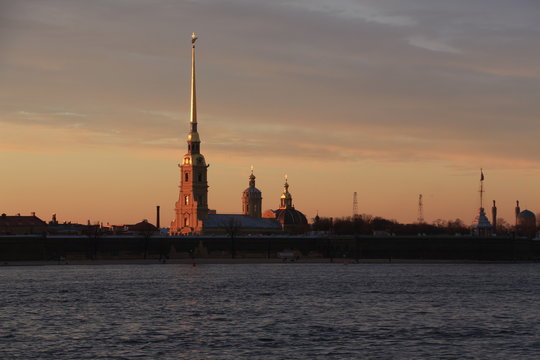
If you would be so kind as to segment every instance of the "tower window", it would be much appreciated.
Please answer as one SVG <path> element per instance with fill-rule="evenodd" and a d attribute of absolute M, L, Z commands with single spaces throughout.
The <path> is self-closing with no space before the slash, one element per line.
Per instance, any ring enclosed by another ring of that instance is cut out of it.
<path fill-rule="evenodd" d="M 187 226 L 185 227 L 189 226 L 189 219 L 190 218 L 186 217 L 184 219 L 184 226 Z"/>
<path fill-rule="evenodd" d="M 202 174 L 198 174 L 198 182 L 202 182 Z"/>
<path fill-rule="evenodd" d="M 189 205 L 189 195 L 187 195 L 184 197 L 184 201 L 185 205 Z"/>
<path fill-rule="evenodd" d="M 185 174 L 185 182 L 188 182 L 189 180 L 189 174 L 187 171 Z"/>

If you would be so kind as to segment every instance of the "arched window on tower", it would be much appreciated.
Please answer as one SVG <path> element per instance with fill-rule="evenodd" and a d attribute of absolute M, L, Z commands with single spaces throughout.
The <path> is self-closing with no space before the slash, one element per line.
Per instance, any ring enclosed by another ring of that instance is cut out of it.
<path fill-rule="evenodd" d="M 199 173 L 198 176 L 198 182 L 202 182 L 202 174 Z"/>
<path fill-rule="evenodd" d="M 189 174 L 187 171 L 185 174 L 185 182 L 188 182 L 189 180 Z"/>
<path fill-rule="evenodd" d="M 184 201 L 185 205 L 189 205 L 189 195 L 187 195 L 184 197 Z"/>

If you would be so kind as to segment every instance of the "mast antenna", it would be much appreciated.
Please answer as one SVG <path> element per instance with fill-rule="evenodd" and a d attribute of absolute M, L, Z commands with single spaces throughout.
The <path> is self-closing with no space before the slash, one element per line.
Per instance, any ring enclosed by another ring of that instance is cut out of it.
<path fill-rule="evenodd" d="M 357 218 L 358 216 L 358 207 L 357 192 L 354 192 L 353 197 L 353 218 Z"/>

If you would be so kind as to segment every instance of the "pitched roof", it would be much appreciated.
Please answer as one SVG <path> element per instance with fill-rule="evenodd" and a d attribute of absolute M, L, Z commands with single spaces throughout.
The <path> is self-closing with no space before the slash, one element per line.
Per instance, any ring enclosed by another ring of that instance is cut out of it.
<path fill-rule="evenodd" d="M 8 227 L 21 226 L 46 226 L 47 224 L 36 216 L 10 216 L 3 214 L 0 217 L 0 226 Z"/>
<path fill-rule="evenodd" d="M 152 224 L 151 224 L 147 221 L 142 221 L 138 223 L 133 225 L 126 225 L 129 231 L 142 231 L 140 232 L 147 231 L 158 231 L 158 228 Z"/>

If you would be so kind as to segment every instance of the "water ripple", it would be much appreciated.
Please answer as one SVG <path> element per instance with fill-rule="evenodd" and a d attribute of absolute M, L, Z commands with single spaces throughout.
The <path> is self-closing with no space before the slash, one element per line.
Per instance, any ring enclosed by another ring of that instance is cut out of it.
<path fill-rule="evenodd" d="M 154 265 L 0 267 L 0 359 L 7 359 L 283 359 L 413 359 L 426 358 L 449 359 L 536 359 L 540 349 L 540 313 L 537 309 L 540 298 L 540 264 L 363 264 L 344 266 L 333 264 L 246 265 L 204 265 L 193 267 L 174 265 Z"/>

